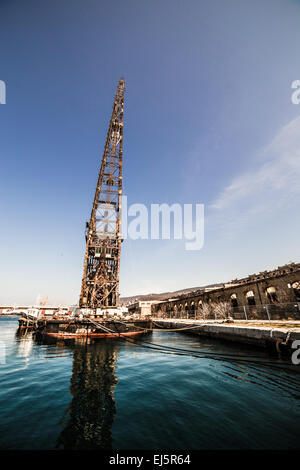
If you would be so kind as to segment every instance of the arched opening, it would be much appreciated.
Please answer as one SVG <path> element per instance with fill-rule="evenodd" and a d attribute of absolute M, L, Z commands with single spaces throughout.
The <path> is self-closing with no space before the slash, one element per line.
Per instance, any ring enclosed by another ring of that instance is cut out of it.
<path fill-rule="evenodd" d="M 256 305 L 255 299 L 253 291 L 249 291 L 246 293 L 246 297 L 248 304 L 249 305 Z"/>
<path fill-rule="evenodd" d="M 230 298 L 231 304 L 231 305 L 234 309 L 234 307 L 238 307 L 237 295 L 234 293 L 230 295 L 232 296 Z"/>
<path fill-rule="evenodd" d="M 169 318 L 171 317 L 171 305 L 167 305 L 166 308 L 166 317 Z"/>
<path fill-rule="evenodd" d="M 185 310 L 184 308 L 185 312 L 185 314 L 188 318 L 189 314 L 189 308 L 187 303 L 185 303 Z"/>
<path fill-rule="evenodd" d="M 183 308 L 181 303 L 179 306 L 178 317 L 181 317 Z"/>
<path fill-rule="evenodd" d="M 177 317 L 177 306 L 175 303 L 174 308 L 174 317 Z"/>
<path fill-rule="evenodd" d="M 297 281 L 292 284 L 292 286 L 293 292 L 297 301 L 300 301 L 300 281 Z"/>
<path fill-rule="evenodd" d="M 195 305 L 194 300 L 191 304 L 191 316 L 194 317 L 195 317 Z"/>
<path fill-rule="evenodd" d="M 203 312 L 202 311 L 202 300 L 200 299 L 196 305 L 197 305 L 197 316 L 202 316 Z"/>
<path fill-rule="evenodd" d="M 271 286 L 266 289 L 266 294 L 269 303 L 274 303 L 278 302 L 278 298 L 277 296 L 275 287 Z"/>

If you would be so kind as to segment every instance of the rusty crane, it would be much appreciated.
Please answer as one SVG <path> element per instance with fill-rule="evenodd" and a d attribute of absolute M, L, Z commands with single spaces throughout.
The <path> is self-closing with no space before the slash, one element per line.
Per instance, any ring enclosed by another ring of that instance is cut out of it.
<path fill-rule="evenodd" d="M 119 277 L 121 242 L 121 212 L 122 178 L 123 136 L 123 114 L 125 83 L 124 79 L 120 79 L 118 84 L 101 164 L 90 219 L 86 226 L 86 247 L 79 305 L 82 308 L 100 308 L 119 307 Z"/>

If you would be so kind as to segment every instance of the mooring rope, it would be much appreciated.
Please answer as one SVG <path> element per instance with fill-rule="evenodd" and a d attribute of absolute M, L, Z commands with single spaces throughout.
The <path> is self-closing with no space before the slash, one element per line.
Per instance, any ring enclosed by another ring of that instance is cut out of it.
<path fill-rule="evenodd" d="M 153 328 L 139 327 L 135 325 L 133 326 L 136 328 L 141 330 L 150 331 L 164 331 L 168 332 L 173 331 L 178 331 L 189 330 L 205 326 L 207 326 L 207 324 L 191 326 L 179 328 L 163 328 L 158 325 L 153 321 L 153 324 L 157 326 L 158 327 L 157 329 Z M 127 325 L 126 324 L 126 323 L 119 320 L 118 321 L 119 323 Z"/>
<path fill-rule="evenodd" d="M 88 319 L 89 321 L 97 327 L 101 329 L 105 332 L 107 333 L 111 333 L 114 332 L 103 325 L 100 324 L 94 321 L 89 318 Z"/>
<path fill-rule="evenodd" d="M 161 327 L 153 321 L 153 324 L 158 327 L 157 330 L 158 331 L 178 331 L 189 330 L 197 328 L 200 328 L 208 325 L 209 324 L 204 324 L 192 326 L 190 326 L 179 328 L 163 328 Z M 152 330 L 155 331 L 155 329 Z"/>

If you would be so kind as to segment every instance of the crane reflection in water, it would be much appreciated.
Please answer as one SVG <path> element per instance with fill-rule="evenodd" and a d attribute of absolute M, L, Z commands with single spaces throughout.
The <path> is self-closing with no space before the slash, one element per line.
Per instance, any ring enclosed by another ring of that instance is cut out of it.
<path fill-rule="evenodd" d="M 59 349 L 69 348 L 73 349 L 73 359 L 72 374 L 70 384 L 71 401 L 61 421 L 63 428 L 57 440 L 56 448 L 61 449 L 110 449 L 112 445 L 112 426 L 116 410 L 114 398 L 114 388 L 117 383 L 115 372 L 117 357 L 119 346 L 116 341 L 102 339 L 97 341 L 90 338 L 66 340 L 37 336 L 35 342 L 51 347 L 55 346 Z M 28 343 L 32 346 L 33 334 L 25 330 L 19 330 L 17 334 L 19 346 L 23 352 L 24 344 Z"/>
<path fill-rule="evenodd" d="M 83 344 L 77 341 L 72 345 L 74 349 L 72 375 L 70 385 L 70 390 L 72 397 L 71 401 L 62 420 L 63 429 L 57 441 L 57 448 L 70 449 L 108 449 L 112 447 L 112 426 L 116 410 L 114 398 L 114 388 L 117 383 L 115 368 L 117 357 L 117 346 L 115 341 L 106 341 L 84 340 Z"/>

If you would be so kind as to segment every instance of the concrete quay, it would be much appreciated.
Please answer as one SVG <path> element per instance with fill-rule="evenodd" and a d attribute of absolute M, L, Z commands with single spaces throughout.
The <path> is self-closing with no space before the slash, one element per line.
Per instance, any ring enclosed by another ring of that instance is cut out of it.
<path fill-rule="evenodd" d="M 221 320 L 200 320 L 171 318 L 167 319 L 157 318 L 153 318 L 153 327 L 158 329 L 161 328 L 170 330 L 175 329 L 180 332 L 230 341 L 274 349 L 284 352 L 291 352 L 293 341 L 300 340 L 300 321 L 260 321 L 254 320 L 250 321 L 242 320 L 235 321 Z"/>

